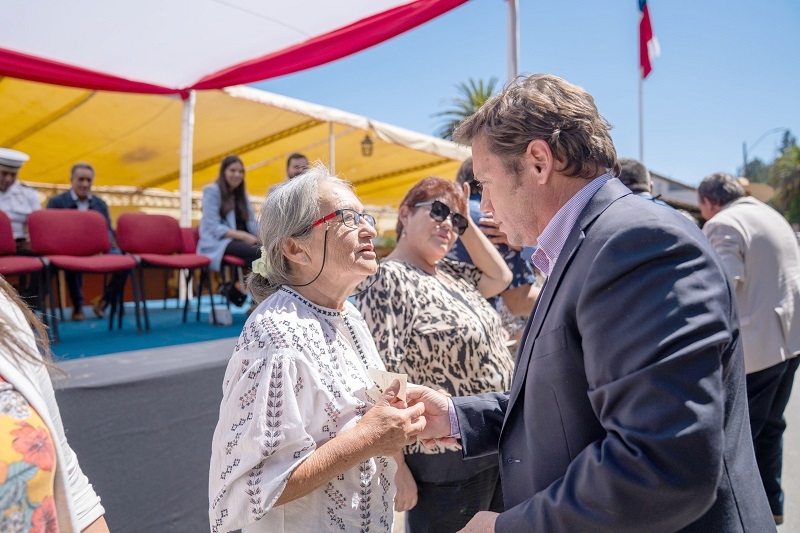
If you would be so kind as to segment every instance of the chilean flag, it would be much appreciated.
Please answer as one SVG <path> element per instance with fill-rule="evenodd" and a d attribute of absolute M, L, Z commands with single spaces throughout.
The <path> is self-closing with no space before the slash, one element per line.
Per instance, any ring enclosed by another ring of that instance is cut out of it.
<path fill-rule="evenodd" d="M 639 52 L 641 73 L 642 79 L 646 78 L 652 70 L 651 61 L 660 55 L 660 47 L 652 29 L 649 12 L 647 5 L 646 0 L 639 0 L 640 18 L 639 26 L 640 48 Z"/>

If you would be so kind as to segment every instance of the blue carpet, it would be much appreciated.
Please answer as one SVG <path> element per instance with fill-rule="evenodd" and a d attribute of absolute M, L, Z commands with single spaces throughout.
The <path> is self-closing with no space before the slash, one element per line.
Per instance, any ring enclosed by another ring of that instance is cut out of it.
<path fill-rule="evenodd" d="M 142 317 L 142 334 L 137 333 L 133 304 L 126 304 L 122 329 L 117 329 L 115 316 L 114 330 L 108 330 L 108 315 L 103 319 L 96 319 L 89 306 L 84 308 L 87 319 L 83 322 L 71 322 L 69 310 L 65 310 L 65 320 L 58 323 L 60 343 L 51 345 L 54 358 L 57 361 L 89 357 L 114 353 L 193 343 L 232 337 L 238 337 L 247 318 L 245 313 L 249 308 L 249 300 L 242 307 L 230 306 L 234 324 L 227 326 L 215 326 L 209 322 L 210 305 L 205 302 L 201 307 L 200 322 L 196 321 L 196 300 L 191 303 L 186 323 L 182 323 L 183 311 L 175 307 L 175 299 L 168 301 L 167 309 L 163 310 L 163 300 L 149 301 L 147 305 L 151 328 L 149 333 L 144 332 L 144 322 Z M 224 304 L 218 297 L 215 301 L 215 308 L 225 308 Z"/>

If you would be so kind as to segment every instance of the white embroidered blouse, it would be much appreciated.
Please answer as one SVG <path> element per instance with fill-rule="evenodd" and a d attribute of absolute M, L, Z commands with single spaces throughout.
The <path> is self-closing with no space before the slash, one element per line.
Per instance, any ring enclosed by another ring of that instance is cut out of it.
<path fill-rule="evenodd" d="M 293 470 L 318 447 L 354 425 L 366 413 L 367 405 L 353 393 L 373 385 L 367 374 L 368 367 L 384 369 L 371 335 L 360 313 L 347 301 L 343 311 L 319 307 L 290 289 L 283 287 L 260 304 L 245 324 L 226 371 L 218 423 L 213 436 L 209 483 L 209 514 L 212 533 L 221 533 L 242 528 L 242 533 L 265 532 L 309 532 L 332 531 L 355 532 L 392 531 L 395 461 L 387 457 L 375 457 L 343 473 L 304 497 L 274 508 Z"/>

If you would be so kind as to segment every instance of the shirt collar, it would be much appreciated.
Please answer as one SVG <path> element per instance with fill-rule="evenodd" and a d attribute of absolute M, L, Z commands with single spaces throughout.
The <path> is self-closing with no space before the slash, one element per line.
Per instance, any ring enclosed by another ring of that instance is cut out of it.
<path fill-rule="evenodd" d="M 589 182 L 561 207 L 538 238 L 538 248 L 531 258 L 534 265 L 542 271 L 544 275 L 549 277 L 572 229 L 581 213 L 595 193 L 609 180 L 614 176 L 606 173 Z"/>
<path fill-rule="evenodd" d="M 92 197 L 92 194 L 90 193 L 85 200 L 79 200 L 76 193 L 75 194 L 74 190 L 70 189 L 69 192 L 72 199 L 77 203 L 88 203 Z"/>

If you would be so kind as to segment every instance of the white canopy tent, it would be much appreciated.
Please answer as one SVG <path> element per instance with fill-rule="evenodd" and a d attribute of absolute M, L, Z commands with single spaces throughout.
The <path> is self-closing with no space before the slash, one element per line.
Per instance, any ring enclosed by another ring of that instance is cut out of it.
<path fill-rule="evenodd" d="M 183 202 L 181 224 L 188 225 L 190 218 L 195 90 L 216 89 L 257 81 L 313 67 L 345 56 L 386 40 L 459 6 L 468 0 L 363 0 L 271 2 L 251 0 L 144 0 L 108 2 L 101 0 L 82 0 L 78 4 L 44 0 L 0 3 L 0 17 L 8 23 L 0 35 L 0 75 L 27 80 L 94 90 L 158 94 L 178 94 L 184 99 L 180 159 L 180 186 Z"/>

